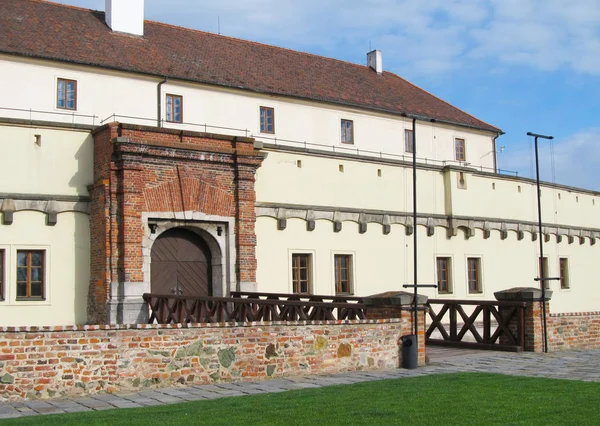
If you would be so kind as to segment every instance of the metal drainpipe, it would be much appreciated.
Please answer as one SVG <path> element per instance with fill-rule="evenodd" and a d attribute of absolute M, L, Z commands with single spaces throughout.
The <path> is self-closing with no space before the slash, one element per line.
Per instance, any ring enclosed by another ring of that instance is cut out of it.
<path fill-rule="evenodd" d="M 416 140 L 416 120 L 414 117 L 412 120 L 413 146 L 413 165 L 412 163 L 413 171 L 413 222 L 414 258 L 414 266 L 413 264 L 414 272 L 414 321 L 415 341 L 417 348 L 417 355 L 418 353 L 418 307 L 417 303 L 418 289 L 418 277 L 417 268 L 418 264 L 417 249 L 417 185 L 416 178 L 417 180 L 416 157 L 417 153 Z"/>
<path fill-rule="evenodd" d="M 494 172 L 497 173 L 498 173 L 497 161 L 497 157 L 496 142 L 497 138 L 505 134 L 504 132 L 499 132 L 497 135 L 492 138 L 493 142 L 493 162 Z"/>
<path fill-rule="evenodd" d="M 157 88 L 157 127 L 162 127 L 162 119 L 161 121 L 162 113 L 162 93 L 161 89 L 162 85 L 168 82 L 168 78 L 165 76 L 163 80 L 164 81 L 159 82 Z"/>

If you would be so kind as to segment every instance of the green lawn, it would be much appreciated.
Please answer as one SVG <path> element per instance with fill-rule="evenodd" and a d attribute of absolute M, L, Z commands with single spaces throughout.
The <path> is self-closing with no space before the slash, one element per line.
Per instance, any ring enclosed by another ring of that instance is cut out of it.
<path fill-rule="evenodd" d="M 600 420 L 600 383 L 517 377 L 478 373 L 457 373 L 363 383 L 243 397 L 235 397 L 146 408 L 28 417 L 3 421 L 2 424 L 111 425 L 175 425 L 198 424 L 248 425 L 265 424 L 273 425 L 314 424 L 332 425 L 343 424 L 429 424 L 433 425 L 464 424 L 487 425 L 491 424 L 532 425 L 598 424 Z"/>

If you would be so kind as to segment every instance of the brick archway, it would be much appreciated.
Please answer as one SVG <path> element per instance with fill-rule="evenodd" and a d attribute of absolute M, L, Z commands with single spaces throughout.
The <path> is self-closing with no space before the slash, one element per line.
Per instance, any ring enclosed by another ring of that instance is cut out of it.
<path fill-rule="evenodd" d="M 255 173 L 266 155 L 254 146 L 254 139 L 117 123 L 111 123 L 94 130 L 94 184 L 89 189 L 91 197 L 91 226 L 92 244 L 90 289 L 88 299 L 88 323 L 135 323 L 146 322 L 147 310 L 141 295 L 150 291 L 151 271 L 151 246 L 161 233 L 174 226 L 183 226 L 200 234 L 210 247 L 211 257 L 213 295 L 222 296 L 235 289 L 252 289 L 256 287 L 255 224 Z"/>

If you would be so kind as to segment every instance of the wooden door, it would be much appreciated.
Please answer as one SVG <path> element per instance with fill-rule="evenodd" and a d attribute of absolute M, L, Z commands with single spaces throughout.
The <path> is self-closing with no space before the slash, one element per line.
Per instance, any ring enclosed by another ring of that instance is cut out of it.
<path fill-rule="evenodd" d="M 169 294 L 188 296 L 208 296 L 212 294 L 210 251 L 202 238 L 193 232 L 182 228 L 174 228 L 163 233 L 156 239 L 151 252 L 151 292 L 157 294 Z"/>

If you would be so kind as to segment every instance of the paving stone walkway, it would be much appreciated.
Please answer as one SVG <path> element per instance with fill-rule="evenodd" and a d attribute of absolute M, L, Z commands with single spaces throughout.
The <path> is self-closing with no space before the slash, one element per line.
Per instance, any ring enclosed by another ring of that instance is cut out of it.
<path fill-rule="evenodd" d="M 264 393 L 282 392 L 290 390 L 348 384 L 369 381 L 421 376 L 433 374 L 457 372 L 486 372 L 513 375 L 600 382 L 600 349 L 587 351 L 569 351 L 544 354 L 538 353 L 512 353 L 485 351 L 460 351 L 435 348 L 428 352 L 430 365 L 412 370 L 399 369 L 393 370 L 348 372 L 343 374 L 313 376 L 279 379 L 256 382 L 243 382 L 156 389 L 130 394 L 105 394 L 67 399 L 45 400 L 36 400 L 7 403 L 0 403 L 0 419 L 35 415 L 141 407 Z"/>

